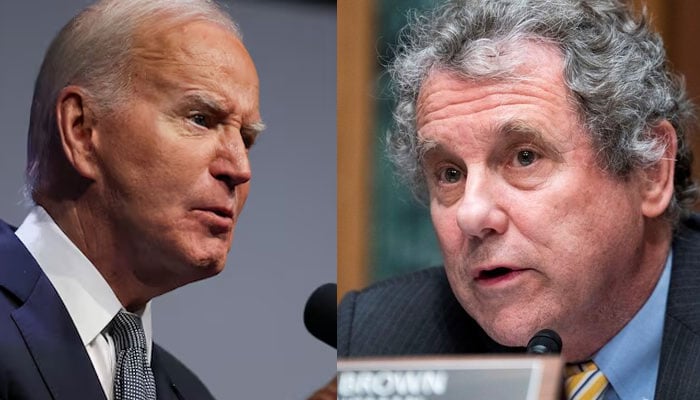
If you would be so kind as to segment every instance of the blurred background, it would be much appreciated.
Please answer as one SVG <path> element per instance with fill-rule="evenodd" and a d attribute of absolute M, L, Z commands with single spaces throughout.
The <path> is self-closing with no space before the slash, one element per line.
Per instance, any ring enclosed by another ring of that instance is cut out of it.
<path fill-rule="evenodd" d="M 154 339 L 173 353 L 198 374 L 216 397 L 222 399 L 304 399 L 335 374 L 335 350 L 313 338 L 303 327 L 302 315 L 306 299 L 318 285 L 336 281 L 336 11 L 335 1 L 229 0 L 221 2 L 241 27 L 245 44 L 257 66 L 261 84 L 261 113 L 268 127 L 251 152 L 253 179 L 249 198 L 237 227 L 236 236 L 226 269 L 219 276 L 184 287 L 153 300 Z M 64 24 L 90 1 L 85 0 L 0 1 L 0 157 L 0 218 L 14 225 L 21 224 L 28 208 L 21 203 L 28 119 L 34 82 L 45 51 L 53 37 Z"/>
<path fill-rule="evenodd" d="M 389 80 L 383 67 L 392 60 L 398 32 L 405 24 L 408 13 L 430 9 L 443 0 L 339 0 L 338 7 L 338 183 L 338 298 L 348 291 L 362 288 L 375 281 L 397 274 L 443 264 L 427 208 L 414 200 L 412 194 L 398 183 L 394 177 L 392 168 L 385 156 L 384 138 L 391 125 L 391 113 L 394 103 L 388 89 Z M 688 92 L 696 104 L 700 104 L 700 54 L 697 50 L 697 41 L 700 36 L 700 3 L 693 0 L 634 0 L 636 8 L 646 4 L 655 27 L 662 35 L 674 70 L 685 75 Z M 694 166 L 696 177 L 700 176 L 700 168 L 697 161 Z M 694 140 L 695 154 L 700 154 L 700 146 Z"/>

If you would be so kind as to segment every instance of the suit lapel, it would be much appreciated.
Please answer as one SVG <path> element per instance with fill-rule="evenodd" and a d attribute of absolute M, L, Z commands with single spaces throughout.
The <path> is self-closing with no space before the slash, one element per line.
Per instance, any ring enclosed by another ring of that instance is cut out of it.
<path fill-rule="evenodd" d="M 91 362 L 68 313 L 55 290 L 32 257 L 8 226 L 0 221 L 0 251 L 4 258 L 0 264 L 0 286 L 4 287 L 14 294 L 20 305 L 11 314 L 42 377 L 54 400 L 95 399 L 105 399 L 104 393 Z"/>
<path fill-rule="evenodd" d="M 700 325 L 700 219 L 690 218 L 674 239 L 673 250 L 673 262 L 662 345 L 658 380 L 657 378 L 656 399 L 665 399 L 684 400 L 697 399 L 700 392 Z"/>
<path fill-rule="evenodd" d="M 105 399 L 99 380 L 71 319 L 47 278 L 42 273 L 33 293 L 23 306 L 13 312 L 12 317 L 17 325 L 47 386 L 56 400 L 68 400 L 80 398 Z"/>
<path fill-rule="evenodd" d="M 151 364 L 156 384 L 157 400 L 185 400 L 175 384 L 173 383 L 171 377 L 167 374 L 167 369 L 161 358 L 160 348 L 154 344 L 152 352 L 152 360 Z"/>

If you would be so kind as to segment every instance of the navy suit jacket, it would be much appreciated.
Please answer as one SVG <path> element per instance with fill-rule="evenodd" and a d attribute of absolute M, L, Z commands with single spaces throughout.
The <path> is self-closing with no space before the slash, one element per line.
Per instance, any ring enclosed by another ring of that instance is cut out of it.
<path fill-rule="evenodd" d="M 0 400 L 53 400 L 106 399 L 93 366 L 67 311 L 51 283 L 28 251 L 15 235 L 12 228 L 0 220 Z M 197 377 L 173 356 L 159 346 L 154 344 L 152 354 L 152 368 L 154 372 L 159 400 L 191 400 L 214 399 L 211 394 Z"/>
<path fill-rule="evenodd" d="M 522 352 L 523 348 L 508 348 L 495 343 L 464 310 L 453 295 L 443 268 L 432 268 L 375 284 L 360 292 L 351 292 L 342 300 L 338 313 L 338 357 L 489 353 L 496 352 Z M 659 400 L 700 400 L 700 218 L 694 216 L 682 223 L 673 239 L 673 260 L 655 398 Z"/>

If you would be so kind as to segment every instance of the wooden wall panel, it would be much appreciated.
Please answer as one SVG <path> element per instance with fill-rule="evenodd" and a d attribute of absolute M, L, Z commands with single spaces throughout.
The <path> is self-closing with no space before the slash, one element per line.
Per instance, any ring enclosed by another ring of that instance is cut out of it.
<path fill-rule="evenodd" d="M 656 27 L 663 37 L 668 54 L 674 70 L 684 75 L 689 96 L 694 100 L 696 106 L 700 105 L 700 52 L 698 52 L 698 41 L 700 37 L 700 3 L 695 0 L 648 0 L 646 3 Z M 700 179 L 700 140 L 694 138 L 700 131 L 696 126 L 689 134 L 693 147 L 696 160 L 693 167 L 695 180 Z M 638 5 L 643 0 L 635 0 Z"/>
<path fill-rule="evenodd" d="M 338 265 L 338 299 L 349 290 L 362 288 L 367 285 L 368 231 L 368 206 L 371 178 L 370 174 L 372 133 L 374 121 L 372 95 L 372 84 L 374 77 L 375 53 L 372 47 L 374 40 L 374 0 L 337 0 L 337 47 L 338 51 L 337 68 L 337 93 L 338 175 L 337 179 L 338 201 Z"/>
<path fill-rule="evenodd" d="M 700 3 L 695 0 L 667 0 L 665 3 L 667 19 L 665 37 L 670 58 L 676 70 L 684 74 L 689 95 L 694 101 L 697 107 L 700 103 L 700 53 L 698 49 L 700 37 Z M 700 139 L 691 140 L 694 149 L 695 161 L 693 168 L 696 182 L 700 176 Z M 696 127 L 692 133 L 694 137 L 699 131 Z"/>

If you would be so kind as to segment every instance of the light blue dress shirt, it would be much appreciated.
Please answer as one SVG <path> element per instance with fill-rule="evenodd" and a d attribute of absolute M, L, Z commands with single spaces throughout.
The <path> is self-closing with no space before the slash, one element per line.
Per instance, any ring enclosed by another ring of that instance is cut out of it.
<path fill-rule="evenodd" d="M 609 385 L 604 395 L 603 400 L 653 400 L 658 372 L 664 323 L 672 260 L 672 253 L 669 253 L 663 272 L 655 288 L 647 301 L 640 310 L 626 326 L 594 356 L 593 360 L 608 379 Z"/>

